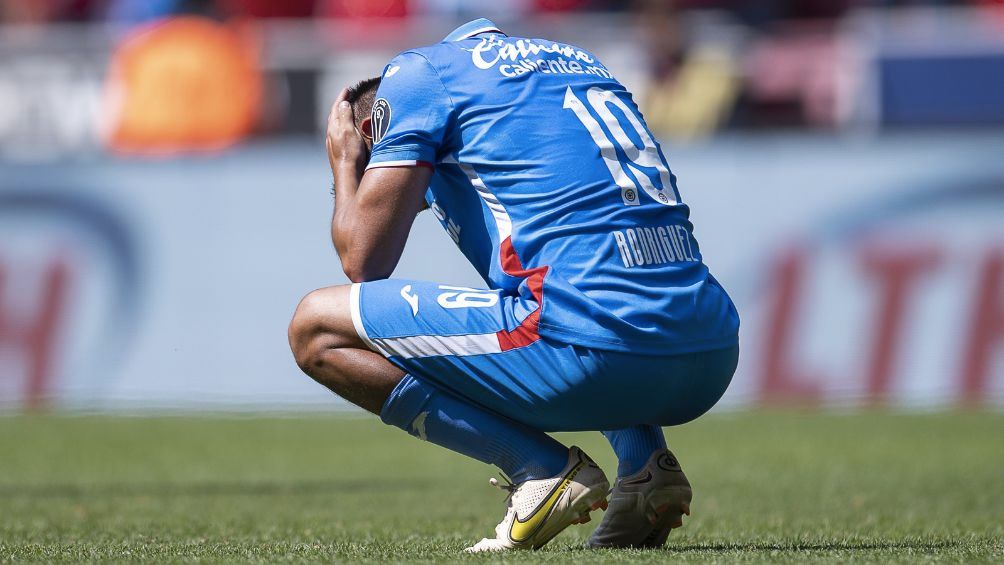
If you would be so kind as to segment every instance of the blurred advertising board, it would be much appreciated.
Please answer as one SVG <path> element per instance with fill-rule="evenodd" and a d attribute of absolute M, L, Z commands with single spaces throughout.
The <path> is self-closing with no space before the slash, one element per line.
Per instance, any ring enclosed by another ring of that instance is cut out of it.
<path fill-rule="evenodd" d="M 346 406 L 298 371 L 286 346 L 286 326 L 298 299 L 313 288 L 345 282 L 327 235 L 331 208 L 330 179 L 320 142 L 257 143 L 216 156 L 139 161 L 110 158 L 42 164 L 0 163 L 0 404 L 8 409 L 33 406 L 75 409 L 323 409 Z M 813 406 L 1004 407 L 1004 136 L 998 133 L 937 134 L 841 139 L 807 136 L 725 137 L 703 145 L 667 149 L 708 265 L 734 296 L 743 319 L 741 366 L 722 408 L 787 402 Z M 481 283 L 431 213 L 422 213 L 395 276 L 471 286 Z"/>
<path fill-rule="evenodd" d="M 106 154 L 154 156 L 216 152 L 246 140 L 320 134 L 331 105 L 343 87 L 380 74 L 387 62 L 403 49 L 435 42 L 449 33 L 456 23 L 450 20 L 396 20 L 359 23 L 314 20 L 288 20 L 257 22 L 221 22 L 202 17 L 184 15 L 129 28 L 100 24 L 39 27 L 0 25 L 0 161 L 35 162 L 69 157 L 86 159 Z M 627 21 L 622 18 L 582 16 L 544 28 L 572 41 L 585 38 L 578 25 L 590 22 L 590 47 L 602 55 L 605 62 L 620 69 L 618 78 L 641 93 L 646 69 L 638 41 L 623 41 Z M 541 24 L 518 26 L 525 31 L 543 31 Z"/>
<path fill-rule="evenodd" d="M 413 16 L 408 18 L 224 21 L 186 14 L 133 27 L 96 23 L 43 27 L 0 25 L 0 159 L 21 162 L 108 154 L 157 155 L 200 152 L 213 153 L 246 140 L 320 134 L 332 100 L 343 87 L 376 75 L 399 50 L 438 41 L 460 22 L 450 17 Z M 1004 18 L 990 18 L 980 9 L 921 8 L 898 10 L 857 10 L 827 26 L 792 20 L 767 31 L 742 24 L 725 11 L 697 10 L 640 18 L 627 12 L 534 15 L 497 9 L 486 12 L 515 35 L 552 38 L 580 46 L 596 54 L 634 94 L 651 127 L 669 139 L 702 139 L 723 131 L 795 130 L 872 133 L 918 127 L 1000 127 L 1004 122 Z"/>

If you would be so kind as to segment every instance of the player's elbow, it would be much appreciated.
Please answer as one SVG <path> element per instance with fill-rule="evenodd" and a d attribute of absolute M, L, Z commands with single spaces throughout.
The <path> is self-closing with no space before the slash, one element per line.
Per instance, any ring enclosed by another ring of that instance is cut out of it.
<path fill-rule="evenodd" d="M 390 274 L 385 272 L 369 261 L 355 258 L 349 255 L 341 257 L 342 269 L 349 280 L 354 283 L 359 283 L 386 278 Z"/>
<path fill-rule="evenodd" d="M 340 257 L 343 271 L 349 280 L 354 283 L 366 282 L 365 275 L 365 271 L 364 264 L 347 254 Z"/>
<path fill-rule="evenodd" d="M 363 271 L 343 265 L 344 272 L 349 280 L 353 283 L 359 283 L 366 282 L 371 279 L 367 278 Z"/>

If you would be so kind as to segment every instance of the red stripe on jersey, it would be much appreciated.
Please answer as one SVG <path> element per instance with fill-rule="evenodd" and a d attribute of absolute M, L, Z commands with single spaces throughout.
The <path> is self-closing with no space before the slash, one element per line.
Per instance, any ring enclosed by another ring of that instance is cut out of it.
<path fill-rule="evenodd" d="M 518 327 L 511 331 L 501 330 L 496 333 L 502 352 L 512 349 L 529 345 L 540 339 L 538 328 L 540 314 L 543 304 L 543 283 L 548 267 L 544 266 L 525 270 L 513 247 L 510 236 L 505 239 L 500 246 L 500 261 L 503 272 L 511 276 L 526 279 L 527 285 L 538 305 L 537 309 L 524 319 Z"/>

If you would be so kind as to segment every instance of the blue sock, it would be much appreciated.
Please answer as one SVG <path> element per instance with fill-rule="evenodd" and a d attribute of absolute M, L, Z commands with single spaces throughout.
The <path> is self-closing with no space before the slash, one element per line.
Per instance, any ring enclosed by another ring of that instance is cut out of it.
<path fill-rule="evenodd" d="M 381 411 L 381 418 L 384 423 L 401 428 L 414 436 L 486 463 L 496 465 L 516 484 L 526 481 L 551 477 L 561 472 L 567 463 L 568 449 L 545 433 L 487 411 L 461 400 L 409 375 L 405 376 L 386 400 Z"/>
<path fill-rule="evenodd" d="M 642 469 L 652 454 L 656 450 L 666 449 L 667 445 L 661 427 L 646 425 L 641 425 L 619 430 L 601 432 L 608 440 L 618 458 L 618 477 L 624 477 L 636 473 Z"/>

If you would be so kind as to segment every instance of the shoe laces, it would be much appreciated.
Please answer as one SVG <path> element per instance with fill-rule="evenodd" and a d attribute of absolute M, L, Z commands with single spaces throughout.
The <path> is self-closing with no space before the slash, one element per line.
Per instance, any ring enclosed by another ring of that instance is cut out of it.
<path fill-rule="evenodd" d="M 490 485 L 507 492 L 506 500 L 507 504 L 511 501 L 512 497 L 518 488 L 518 486 L 512 483 L 510 479 L 500 472 L 499 475 L 505 483 L 505 484 L 500 483 L 495 477 L 492 477 L 488 480 Z"/>

